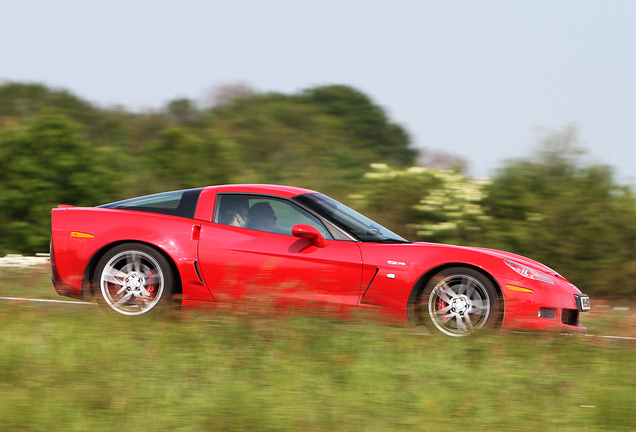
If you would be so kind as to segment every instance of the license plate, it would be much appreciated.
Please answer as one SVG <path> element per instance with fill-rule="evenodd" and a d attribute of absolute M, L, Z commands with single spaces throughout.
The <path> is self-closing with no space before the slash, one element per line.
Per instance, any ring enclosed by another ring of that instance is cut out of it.
<path fill-rule="evenodd" d="M 588 311 L 591 309 L 591 305 L 590 300 L 588 295 L 582 294 L 576 294 L 575 296 L 577 307 L 578 310 L 582 312 Z"/>

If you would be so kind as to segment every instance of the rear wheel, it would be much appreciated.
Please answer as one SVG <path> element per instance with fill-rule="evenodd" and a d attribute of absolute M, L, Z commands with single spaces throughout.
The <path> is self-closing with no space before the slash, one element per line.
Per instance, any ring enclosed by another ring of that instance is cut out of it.
<path fill-rule="evenodd" d="M 473 269 L 462 267 L 454 267 L 440 271 L 428 282 L 418 300 L 418 308 L 420 315 L 431 329 L 436 329 L 449 336 L 465 336 L 482 327 L 493 327 L 497 322 L 499 315 L 499 299 L 493 284 L 481 273 Z"/>
<path fill-rule="evenodd" d="M 171 268 L 165 257 L 155 250 L 142 244 L 126 243 L 115 247 L 107 252 L 98 263 L 94 276 L 97 297 L 100 304 L 105 310 L 129 316 L 143 315 L 158 309 L 167 301 L 171 293 L 173 285 L 173 277 Z"/>

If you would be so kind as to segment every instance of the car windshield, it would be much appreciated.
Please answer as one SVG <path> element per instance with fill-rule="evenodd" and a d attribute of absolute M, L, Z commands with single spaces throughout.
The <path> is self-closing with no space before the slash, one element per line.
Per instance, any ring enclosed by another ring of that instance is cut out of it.
<path fill-rule="evenodd" d="M 316 193 L 305 194 L 294 197 L 294 200 L 308 207 L 337 225 L 360 240 L 364 242 L 397 243 L 410 243 L 410 242 L 370 219 L 364 216 L 341 203 L 325 195 Z"/>

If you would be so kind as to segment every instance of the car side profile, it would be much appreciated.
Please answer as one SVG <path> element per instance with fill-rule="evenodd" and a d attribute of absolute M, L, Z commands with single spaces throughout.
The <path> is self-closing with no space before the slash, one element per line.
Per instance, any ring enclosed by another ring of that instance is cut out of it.
<path fill-rule="evenodd" d="M 570 332 L 585 332 L 585 328 L 579 321 L 580 312 L 589 310 L 589 298 L 555 271 L 533 260 L 503 251 L 432 243 L 410 242 L 344 205 L 318 192 L 296 187 L 269 185 L 225 185 L 162 193 L 94 207 L 78 208 L 63 204 L 52 210 L 51 257 L 53 285 L 59 294 L 87 301 L 97 300 L 106 311 L 128 316 L 137 316 L 155 312 L 169 301 L 178 301 L 183 309 L 221 302 L 249 302 L 264 296 L 275 299 L 280 306 L 299 305 L 309 310 L 372 310 L 387 314 L 411 326 L 423 325 L 450 336 L 464 336 L 482 327 Z"/>

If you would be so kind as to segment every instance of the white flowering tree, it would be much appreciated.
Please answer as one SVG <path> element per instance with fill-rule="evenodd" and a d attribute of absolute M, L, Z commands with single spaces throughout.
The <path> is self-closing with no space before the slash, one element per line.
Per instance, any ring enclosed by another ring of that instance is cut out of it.
<path fill-rule="evenodd" d="M 429 169 L 429 174 L 435 178 L 439 187 L 429 192 L 415 207 L 418 213 L 417 235 L 420 240 L 467 244 L 478 239 L 483 226 L 491 218 L 485 214 L 481 204 L 482 200 L 487 196 L 486 187 L 491 182 L 486 179 L 470 179 L 461 174 L 451 170 L 441 169 Z"/>
<path fill-rule="evenodd" d="M 453 170 L 421 167 L 412 167 L 404 170 L 392 168 L 386 164 L 371 164 L 371 171 L 365 174 L 366 190 L 362 193 L 349 196 L 356 206 L 362 209 L 373 218 L 384 225 L 411 240 L 465 243 L 478 236 L 484 222 L 488 220 L 480 204 L 485 195 L 486 180 L 471 180 Z"/>

